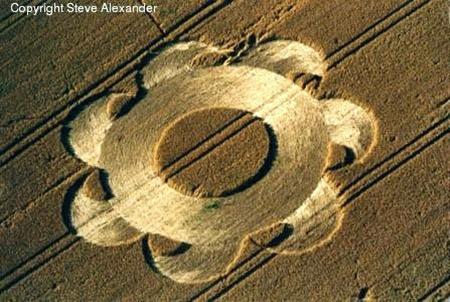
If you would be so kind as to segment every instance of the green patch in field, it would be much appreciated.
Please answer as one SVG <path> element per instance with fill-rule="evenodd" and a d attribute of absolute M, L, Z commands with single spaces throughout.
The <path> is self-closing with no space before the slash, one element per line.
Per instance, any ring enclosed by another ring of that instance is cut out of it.
<path fill-rule="evenodd" d="M 211 200 L 204 204 L 203 209 L 205 211 L 212 211 L 220 208 L 220 205 L 218 201 L 216 200 Z"/>

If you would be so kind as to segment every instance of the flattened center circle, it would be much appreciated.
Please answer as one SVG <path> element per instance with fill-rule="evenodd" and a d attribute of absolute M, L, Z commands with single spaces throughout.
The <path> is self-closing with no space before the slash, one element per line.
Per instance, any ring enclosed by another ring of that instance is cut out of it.
<path fill-rule="evenodd" d="M 201 197 L 222 197 L 241 191 L 263 176 L 270 164 L 274 150 L 271 143 L 271 136 L 264 122 L 250 113 L 242 110 L 226 108 L 208 108 L 191 112 L 181 117 L 168 126 L 161 135 L 153 154 L 153 164 L 157 174 L 173 188 L 187 195 Z"/>

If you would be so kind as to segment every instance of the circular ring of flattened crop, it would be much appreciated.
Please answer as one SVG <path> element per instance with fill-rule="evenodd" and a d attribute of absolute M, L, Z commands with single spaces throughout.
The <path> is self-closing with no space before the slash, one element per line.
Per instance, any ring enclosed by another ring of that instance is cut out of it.
<path fill-rule="evenodd" d="M 84 110 L 70 123 L 69 142 L 76 156 L 105 172 L 112 195 L 108 200 L 94 200 L 92 191 L 85 188 L 77 193 L 71 205 L 71 223 L 79 235 L 93 243 L 101 245 L 116 245 L 132 242 L 149 233 L 148 243 L 156 266 L 160 272 L 179 282 L 203 282 L 227 273 L 238 259 L 243 246 L 251 242 L 277 253 L 302 253 L 331 238 L 337 227 L 341 215 L 336 190 L 326 179 L 325 171 L 330 165 L 330 158 L 339 158 L 340 150 L 350 150 L 357 161 L 370 150 L 373 140 L 374 126 L 370 114 L 350 101 L 339 99 L 319 101 L 308 92 L 307 85 L 317 87 L 326 69 L 320 55 L 308 46 L 292 41 L 268 42 L 249 50 L 240 60 L 229 60 L 237 63 L 208 67 L 225 53 L 219 49 L 195 42 L 175 44 L 161 51 L 141 70 L 147 94 L 125 114 L 110 114 L 127 98 L 120 94 L 112 94 L 102 98 Z M 196 117 L 199 111 L 205 116 L 200 119 Z M 269 142 L 263 130 L 266 126 Z"/>

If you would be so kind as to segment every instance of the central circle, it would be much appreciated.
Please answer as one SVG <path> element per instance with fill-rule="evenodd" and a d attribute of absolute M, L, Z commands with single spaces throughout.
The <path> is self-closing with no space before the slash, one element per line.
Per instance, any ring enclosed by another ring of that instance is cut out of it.
<path fill-rule="evenodd" d="M 157 173 L 168 185 L 184 194 L 199 197 L 221 197 L 235 193 L 246 188 L 263 176 L 270 163 L 271 147 L 271 135 L 263 121 L 246 111 L 227 108 L 208 108 L 191 112 L 177 119 L 164 130 L 154 151 L 153 158 L 154 167 Z"/>

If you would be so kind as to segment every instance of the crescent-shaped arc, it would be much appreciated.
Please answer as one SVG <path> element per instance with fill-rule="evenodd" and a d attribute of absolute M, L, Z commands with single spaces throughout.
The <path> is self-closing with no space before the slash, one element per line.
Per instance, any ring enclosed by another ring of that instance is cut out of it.
<path fill-rule="evenodd" d="M 78 236 L 82 237 L 89 242 L 101 246 L 113 246 L 131 243 L 141 238 L 143 234 L 128 224 L 116 211 L 114 207 L 107 201 L 100 201 L 94 200 L 85 195 L 80 189 L 76 195 L 71 205 L 71 225 L 76 231 Z"/>
<path fill-rule="evenodd" d="M 99 160 L 101 152 L 101 146 L 106 134 L 111 127 L 113 123 L 108 116 L 106 109 L 106 105 L 112 95 L 102 97 L 94 103 L 85 108 L 77 115 L 75 119 L 69 122 L 68 126 L 69 130 L 68 135 L 69 147 L 74 154 L 83 161 L 91 166 L 99 167 Z"/>
<path fill-rule="evenodd" d="M 316 188 L 309 198 L 291 215 L 281 222 L 289 225 L 292 229 L 291 234 L 282 242 L 274 247 L 267 247 L 268 250 L 275 253 L 290 255 L 298 255 L 306 252 L 311 251 L 329 241 L 339 228 L 343 214 L 340 207 L 337 191 L 328 182 L 324 176 L 319 182 Z"/>
<path fill-rule="evenodd" d="M 374 118 L 372 117 L 371 113 L 350 101 L 343 99 L 330 99 L 322 102 L 321 104 L 321 108 L 331 141 L 337 144 L 345 146 L 351 149 L 354 153 L 357 160 L 361 161 L 371 150 L 375 142 L 375 138 L 377 129 Z"/>
<path fill-rule="evenodd" d="M 327 69 L 327 65 L 323 59 L 324 56 L 311 47 L 305 44 L 299 42 L 286 40 L 277 40 L 263 43 L 249 50 L 237 65 L 245 65 L 259 68 L 263 68 L 289 78 L 294 74 L 314 74 L 323 77 Z"/>

